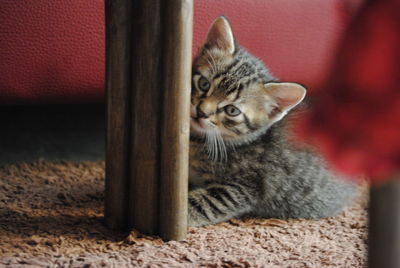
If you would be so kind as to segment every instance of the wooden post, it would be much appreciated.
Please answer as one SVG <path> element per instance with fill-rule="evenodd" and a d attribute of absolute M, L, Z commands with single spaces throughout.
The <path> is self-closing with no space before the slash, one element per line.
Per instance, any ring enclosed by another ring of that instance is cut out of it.
<path fill-rule="evenodd" d="M 395 179 L 384 185 L 371 189 L 369 236 L 369 268 L 396 268 L 400 267 L 400 179 Z"/>
<path fill-rule="evenodd" d="M 133 1 L 133 29 L 132 33 L 134 40 L 132 47 L 132 133 L 131 138 L 132 142 L 130 188 L 129 225 L 146 234 L 157 234 L 158 229 L 160 160 L 161 113 L 162 103 L 162 52 L 161 5 L 161 1 L 155 0 Z"/>
<path fill-rule="evenodd" d="M 133 227 L 146 234 L 157 234 L 167 240 L 180 240 L 185 238 L 187 226 L 188 174 L 190 97 L 191 77 L 193 0 L 168 0 L 164 1 L 150 0 L 108 0 L 106 5 L 107 51 L 107 140 L 106 199 L 105 212 L 107 225 L 113 228 Z"/>
<path fill-rule="evenodd" d="M 128 185 L 128 151 L 129 147 L 128 143 L 130 124 L 129 115 L 130 67 L 130 53 L 131 49 L 130 28 L 130 21 L 131 15 L 130 0 L 108 0 L 105 7 L 106 13 L 106 91 L 107 111 L 106 173 L 105 210 L 105 221 L 107 226 L 113 229 L 123 229 L 127 227 Z"/>
<path fill-rule="evenodd" d="M 188 177 L 189 135 L 190 128 L 189 124 L 190 106 L 192 43 L 193 0 L 165 0 L 164 24 L 165 30 L 163 47 L 164 71 L 164 80 L 163 87 L 164 93 L 163 102 L 163 111 L 161 149 L 161 166 L 160 209 L 160 234 L 164 239 L 181 240 L 186 237 L 187 223 Z"/>

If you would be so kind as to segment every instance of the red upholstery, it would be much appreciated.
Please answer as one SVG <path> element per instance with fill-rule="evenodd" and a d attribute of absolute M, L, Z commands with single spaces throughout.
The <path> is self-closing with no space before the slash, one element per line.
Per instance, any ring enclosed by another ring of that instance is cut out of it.
<path fill-rule="evenodd" d="M 0 104 L 54 102 L 99 101 L 104 98 L 104 18 L 103 1 L 76 0 L 72 1 L 54 0 L 17 1 L 12 0 L 1 0 L 0 8 Z M 237 0 L 196 0 L 195 4 L 194 53 L 199 47 L 211 22 L 219 15 L 224 14 L 230 19 L 239 42 L 266 62 L 277 76 L 285 80 L 297 81 L 314 88 L 322 81 L 329 68 L 338 39 L 348 21 L 347 4 L 355 1 L 332 0 L 328 1 L 314 0 L 255 0 L 251 1 Z"/>
<path fill-rule="evenodd" d="M 9 0 L 1 0 L 0 9 L 0 103 L 35 103 L 39 102 L 100 100 L 103 96 L 104 58 L 104 30 L 103 1 L 94 1 L 78 0 L 74 1 L 52 0 L 19 1 Z"/>

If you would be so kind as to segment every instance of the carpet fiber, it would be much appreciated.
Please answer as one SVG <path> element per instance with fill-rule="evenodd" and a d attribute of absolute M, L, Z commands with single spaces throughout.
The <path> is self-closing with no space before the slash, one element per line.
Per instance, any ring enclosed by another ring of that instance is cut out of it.
<path fill-rule="evenodd" d="M 257 219 L 233 220 L 229 222 L 203 228 L 190 228 L 187 240 L 180 242 L 164 242 L 160 239 L 141 235 L 137 232 L 125 233 L 116 233 L 108 230 L 103 226 L 104 178 L 104 163 L 100 162 L 88 163 L 73 163 L 37 161 L 29 164 L 9 165 L 0 168 L 0 267 L 168 267 L 330 267 L 365 267 L 366 259 L 367 221 L 367 190 L 365 185 L 360 187 L 360 196 L 351 207 L 336 217 L 319 220 L 295 220 Z"/>

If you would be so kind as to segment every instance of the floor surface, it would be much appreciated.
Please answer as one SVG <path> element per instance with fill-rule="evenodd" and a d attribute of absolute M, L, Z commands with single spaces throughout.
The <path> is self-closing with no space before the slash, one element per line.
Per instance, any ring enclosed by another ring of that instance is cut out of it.
<path fill-rule="evenodd" d="M 15 165 L 7 165 L 0 168 L 0 267 L 175 267 L 214 267 L 255 267 L 282 268 L 286 267 L 301 268 L 361 268 L 366 266 L 367 252 L 367 206 L 368 190 L 365 184 L 360 189 L 360 197 L 347 209 L 335 217 L 313 220 L 299 219 L 295 220 L 259 219 L 232 220 L 221 224 L 198 228 L 190 228 L 186 240 L 165 242 L 156 237 L 145 236 L 135 231 L 123 233 L 112 232 L 103 225 L 104 186 L 104 161 L 77 163 L 37 161 Z"/>

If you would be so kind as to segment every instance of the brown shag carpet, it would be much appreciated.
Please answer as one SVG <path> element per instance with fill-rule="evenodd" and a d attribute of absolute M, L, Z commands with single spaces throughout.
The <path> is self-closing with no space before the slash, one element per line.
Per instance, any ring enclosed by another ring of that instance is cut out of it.
<path fill-rule="evenodd" d="M 0 168 L 0 267 L 291 267 L 295 268 L 306 267 L 364 267 L 366 262 L 367 216 L 366 210 L 367 202 L 366 186 L 360 187 L 360 196 L 353 206 L 337 217 L 319 220 L 294 220 L 258 219 L 234 220 L 230 222 L 204 228 L 190 228 L 187 240 L 180 242 L 165 242 L 157 238 L 143 236 L 136 232 L 128 234 L 111 232 L 103 226 L 103 213 L 104 163 L 55 163 L 40 161 L 34 163 L 4 166 Z"/>

